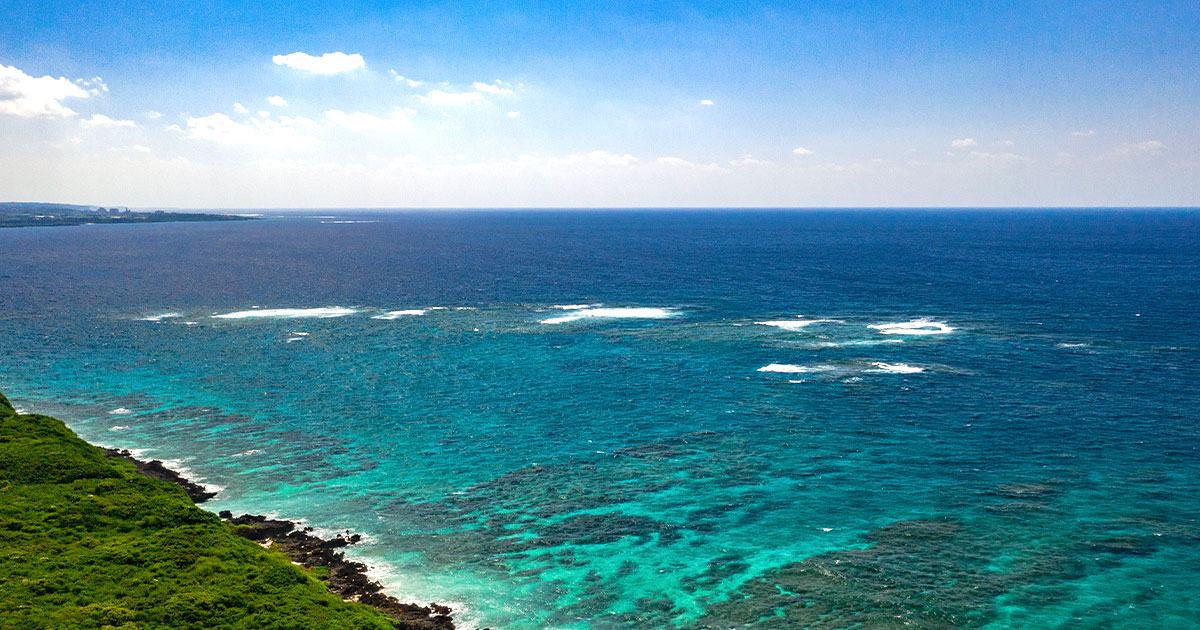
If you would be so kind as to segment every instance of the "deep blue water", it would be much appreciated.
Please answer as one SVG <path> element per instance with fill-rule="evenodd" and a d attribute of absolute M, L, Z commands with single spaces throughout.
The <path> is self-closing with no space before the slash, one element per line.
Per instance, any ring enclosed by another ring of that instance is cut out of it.
<path fill-rule="evenodd" d="M 0 387 L 19 407 L 56 413 L 87 439 L 172 461 L 223 490 L 208 508 L 272 513 L 365 533 L 370 543 L 355 550 L 398 596 L 453 603 L 462 625 L 506 628 L 824 627 L 1189 628 L 1200 626 L 1200 317 L 1200 212 L 1192 211 L 889 211 L 450 212 L 358 213 L 319 211 L 252 222 L 0 230 Z M 265 317 L 215 317 L 265 309 L 296 309 Z"/>

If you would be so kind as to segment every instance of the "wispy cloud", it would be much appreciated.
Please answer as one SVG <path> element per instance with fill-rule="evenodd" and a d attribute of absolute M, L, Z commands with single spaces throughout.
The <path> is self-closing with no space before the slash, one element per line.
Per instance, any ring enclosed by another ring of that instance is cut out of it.
<path fill-rule="evenodd" d="M 448 92 L 436 89 L 430 91 L 427 96 L 420 96 L 421 100 L 426 103 L 435 106 L 449 106 L 452 107 L 486 103 L 487 101 L 482 93 L 477 91 L 469 92 Z"/>
<path fill-rule="evenodd" d="M 812 150 L 802 146 L 797 147 L 792 151 L 794 155 L 801 156 L 809 155 L 814 154 Z"/>
<path fill-rule="evenodd" d="M 979 144 L 972 138 L 961 138 L 959 139 L 955 139 L 951 141 L 951 146 L 955 148 L 964 148 L 975 147 Z"/>
<path fill-rule="evenodd" d="M 1013 162 L 1024 161 L 1028 159 L 1027 157 L 1017 154 L 1009 152 L 1003 153 L 995 153 L 976 151 L 971 151 L 969 155 L 973 159 L 986 161 Z"/>
<path fill-rule="evenodd" d="M 144 115 L 145 117 L 152 120 L 159 119 L 163 117 L 163 113 L 153 110 L 149 110 Z"/>
<path fill-rule="evenodd" d="M 48 76 L 37 78 L 28 75 L 16 67 L 0 65 L 0 114 L 29 118 L 64 118 L 74 116 L 75 112 L 61 103 L 68 98 L 88 98 L 93 92 L 63 77 L 55 78 Z"/>
<path fill-rule="evenodd" d="M 498 80 L 493 83 L 474 82 L 472 86 L 476 92 L 486 93 L 496 95 L 513 95 L 514 91 L 502 82 Z"/>
<path fill-rule="evenodd" d="M 131 120 L 116 120 L 102 114 L 95 114 L 91 117 L 80 121 L 81 125 L 86 128 L 133 128 L 137 127 L 136 123 Z"/>
<path fill-rule="evenodd" d="M 226 146 L 255 146 L 271 148 L 302 148 L 322 144 L 321 140 L 315 137 L 299 133 L 297 128 L 315 126 L 312 120 L 300 117 L 281 117 L 277 120 L 253 118 L 243 124 L 222 113 L 215 113 L 204 117 L 189 117 L 186 123 L 186 136 L 192 139 L 207 141 Z"/>
<path fill-rule="evenodd" d="M 1094 130 L 1077 130 L 1070 133 L 1074 137 L 1087 137 L 1094 136 L 1097 132 Z"/>
<path fill-rule="evenodd" d="M 365 61 L 361 55 L 338 52 L 326 53 L 318 57 L 301 52 L 297 52 L 286 55 L 276 55 L 272 59 L 275 64 L 318 75 L 333 75 L 348 72 L 365 67 Z"/>
<path fill-rule="evenodd" d="M 348 113 L 341 110 L 329 110 L 324 113 L 325 118 L 329 123 L 352 131 L 391 132 L 406 132 L 411 130 L 416 126 L 402 108 L 397 107 L 393 111 L 391 116 L 385 118 L 362 112 L 352 112 Z"/>
<path fill-rule="evenodd" d="M 1123 157 L 1138 154 L 1153 154 L 1158 153 L 1165 149 L 1166 145 L 1160 141 L 1154 140 L 1146 140 L 1134 143 L 1128 143 L 1120 146 L 1108 152 L 1100 157 L 1107 158 Z"/>
<path fill-rule="evenodd" d="M 699 101 L 700 106 L 701 105 L 710 106 L 715 105 L 713 101 L 709 99 L 703 99 Z"/>
<path fill-rule="evenodd" d="M 233 111 L 240 114 L 247 114 L 249 110 L 239 102 L 235 102 L 232 107 Z"/>
<path fill-rule="evenodd" d="M 269 104 L 276 107 L 287 107 L 288 105 L 286 100 L 280 96 L 271 96 L 266 99 Z"/>
<path fill-rule="evenodd" d="M 389 70 L 389 73 L 393 76 L 395 80 L 407 84 L 411 88 L 419 87 L 425 82 L 405 77 L 399 74 L 394 70 Z"/>

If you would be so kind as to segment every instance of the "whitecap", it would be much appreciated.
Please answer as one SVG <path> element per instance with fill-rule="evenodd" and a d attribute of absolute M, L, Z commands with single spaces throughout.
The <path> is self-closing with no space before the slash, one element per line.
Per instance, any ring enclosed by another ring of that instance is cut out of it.
<path fill-rule="evenodd" d="M 198 322 L 194 321 L 185 321 L 184 324 L 188 326 L 193 326 L 198 324 Z"/>
<path fill-rule="evenodd" d="M 581 310 L 595 307 L 599 305 L 587 304 L 561 304 L 559 305 L 553 305 L 549 307 L 550 309 L 563 310 Z"/>
<path fill-rule="evenodd" d="M 1089 347 L 1091 345 L 1087 343 L 1068 343 L 1064 342 L 1056 344 L 1056 347 L 1060 348 L 1069 349 L 1073 349 Z"/>
<path fill-rule="evenodd" d="M 111 415 L 119 415 L 128 414 L 132 411 L 124 407 L 120 407 L 107 412 Z"/>
<path fill-rule="evenodd" d="M 865 370 L 871 372 L 875 372 L 899 374 L 912 374 L 924 372 L 925 368 L 902 363 L 871 362 L 874 369 Z"/>
<path fill-rule="evenodd" d="M 116 426 L 111 427 L 107 430 L 112 431 L 120 431 L 127 430 L 131 427 L 123 425 L 118 425 Z"/>
<path fill-rule="evenodd" d="M 161 314 L 150 315 L 138 318 L 139 321 L 157 322 L 166 319 L 181 317 L 183 314 L 176 312 L 166 312 Z"/>
<path fill-rule="evenodd" d="M 673 317 L 679 314 L 676 311 L 664 308 L 646 307 L 596 308 L 591 307 L 580 309 L 572 310 L 566 315 L 545 319 L 540 322 L 544 324 L 558 324 L 587 319 L 660 319 Z"/>
<path fill-rule="evenodd" d="M 754 324 L 775 327 L 790 331 L 798 331 L 813 324 L 824 323 L 845 323 L 841 320 L 831 319 L 807 319 L 799 318 L 794 320 L 776 320 L 755 322 Z"/>
<path fill-rule="evenodd" d="M 874 324 L 867 326 L 884 334 L 909 335 L 927 335 L 946 334 L 957 330 L 948 324 L 923 318 L 905 322 Z"/>
<path fill-rule="evenodd" d="M 239 311 L 212 316 L 213 318 L 224 319 L 280 318 L 328 318 L 339 317 L 356 313 L 354 308 L 336 307 L 304 308 L 290 308 L 260 309 Z"/>
<path fill-rule="evenodd" d="M 429 309 L 409 309 L 405 310 L 397 310 L 391 311 L 378 315 L 372 316 L 372 319 L 383 320 L 393 320 L 405 316 L 418 316 L 425 315 Z"/>
<path fill-rule="evenodd" d="M 324 220 L 320 222 L 323 224 L 363 224 L 376 223 L 379 221 L 371 220 Z"/>
<path fill-rule="evenodd" d="M 240 457 L 253 455 L 258 454 L 264 452 L 259 449 L 251 449 L 246 451 L 240 452 L 233 455 L 235 457 Z"/>
<path fill-rule="evenodd" d="M 293 336 L 295 337 L 290 337 L 286 339 L 286 343 L 291 343 L 299 341 L 303 341 L 306 337 L 297 336 Z"/>
<path fill-rule="evenodd" d="M 836 369 L 834 366 L 825 364 L 804 365 L 782 364 L 773 363 L 760 368 L 756 371 L 762 372 L 781 373 L 811 373 L 832 371 Z"/>

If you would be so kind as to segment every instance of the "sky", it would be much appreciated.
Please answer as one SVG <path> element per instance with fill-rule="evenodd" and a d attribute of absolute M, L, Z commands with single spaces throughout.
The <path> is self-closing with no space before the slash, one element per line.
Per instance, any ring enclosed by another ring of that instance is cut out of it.
<path fill-rule="evenodd" d="M 978 1 L 974 2 L 482 2 L 438 3 L 323 1 L 62 3 L 26 0 L 0 4 L 0 200 L 182 208 L 459 207 L 1193 206 L 1200 205 L 1200 4 L 1194 0 L 1149 2 Z"/>

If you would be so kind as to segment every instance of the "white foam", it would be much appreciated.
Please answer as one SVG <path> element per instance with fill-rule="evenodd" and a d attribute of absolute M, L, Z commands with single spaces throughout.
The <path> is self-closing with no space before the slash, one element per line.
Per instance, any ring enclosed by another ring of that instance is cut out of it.
<path fill-rule="evenodd" d="M 553 305 L 549 307 L 550 309 L 565 310 L 580 310 L 593 308 L 599 305 L 591 304 L 563 304 L 561 305 Z"/>
<path fill-rule="evenodd" d="M 305 337 L 310 336 L 311 333 L 305 332 L 293 331 L 290 335 L 301 337 Z"/>
<path fill-rule="evenodd" d="M 176 312 L 167 312 L 165 313 L 145 316 L 137 319 L 141 321 L 157 322 L 166 319 L 181 317 L 183 314 Z"/>
<path fill-rule="evenodd" d="M 947 324 L 924 318 L 905 322 L 874 324 L 867 326 L 884 334 L 909 335 L 926 335 L 947 334 L 957 329 Z"/>
<path fill-rule="evenodd" d="M 754 324 L 775 327 L 790 331 L 798 331 L 813 324 L 824 323 L 845 323 L 841 320 L 829 319 L 807 319 L 799 318 L 794 320 L 777 320 L 756 322 Z"/>
<path fill-rule="evenodd" d="M 679 314 L 676 311 L 664 308 L 642 307 L 600 308 L 587 307 L 580 309 L 571 310 L 568 315 L 549 318 L 540 322 L 544 324 L 558 324 L 572 322 L 587 319 L 660 319 L 673 317 Z"/>
<path fill-rule="evenodd" d="M 1071 349 L 1076 348 L 1083 348 L 1091 346 L 1087 343 L 1064 343 L 1066 342 L 1056 344 L 1056 347 L 1061 348 Z"/>
<path fill-rule="evenodd" d="M 246 451 L 237 453 L 232 456 L 236 457 L 240 457 L 253 455 L 258 454 L 264 452 L 259 449 L 252 449 Z"/>
<path fill-rule="evenodd" d="M 291 343 L 299 341 L 303 341 L 306 337 L 297 336 L 293 336 L 295 337 L 290 337 L 286 339 L 286 343 Z"/>
<path fill-rule="evenodd" d="M 925 368 L 902 363 L 874 362 L 870 364 L 875 368 L 865 371 L 872 372 L 877 372 L 899 374 L 912 374 L 924 372 Z"/>
<path fill-rule="evenodd" d="M 107 412 L 111 415 L 122 415 L 131 413 L 131 410 L 123 407 L 120 407 Z"/>
<path fill-rule="evenodd" d="M 425 315 L 429 309 L 409 309 L 405 310 L 396 310 L 373 316 L 371 319 L 384 320 L 393 320 L 405 316 L 418 316 Z"/>
<path fill-rule="evenodd" d="M 110 431 L 120 431 L 127 430 L 131 427 L 122 425 L 117 425 L 119 426 L 114 426 L 108 429 Z"/>
<path fill-rule="evenodd" d="M 379 221 L 369 220 L 324 220 L 320 222 L 323 224 L 363 224 L 376 223 Z"/>
<path fill-rule="evenodd" d="M 334 306 L 336 307 L 304 308 L 290 308 L 260 309 L 239 311 L 211 316 L 220 319 L 245 319 L 268 318 L 328 318 L 339 317 L 356 313 L 355 309 Z"/>
<path fill-rule="evenodd" d="M 193 326 L 198 324 L 198 322 L 194 321 L 185 321 L 184 324 L 189 326 Z"/>
<path fill-rule="evenodd" d="M 836 369 L 834 366 L 825 364 L 803 365 L 782 364 L 773 363 L 758 369 L 759 372 L 783 373 L 812 373 L 832 371 Z"/>

